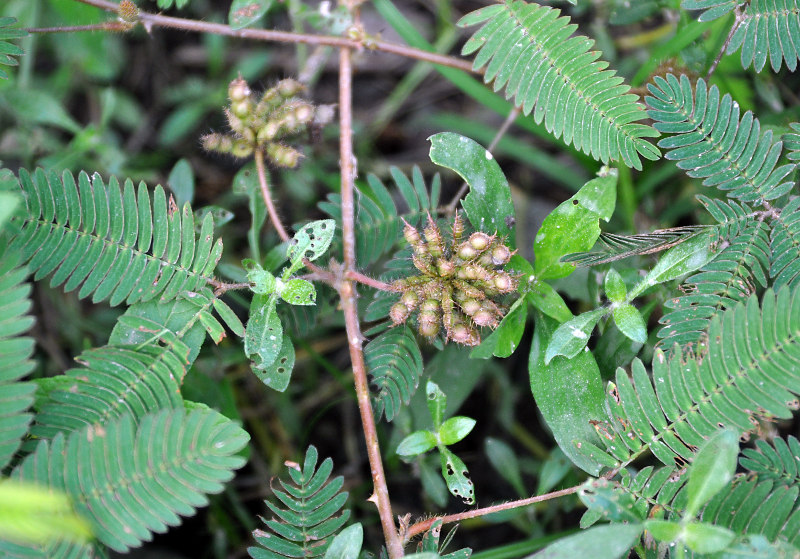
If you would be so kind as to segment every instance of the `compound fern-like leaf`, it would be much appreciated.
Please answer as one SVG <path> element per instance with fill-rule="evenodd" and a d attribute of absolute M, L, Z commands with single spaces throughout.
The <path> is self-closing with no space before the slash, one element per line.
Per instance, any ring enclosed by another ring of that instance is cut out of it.
<path fill-rule="evenodd" d="M 777 483 L 794 486 L 800 484 L 800 441 L 791 435 L 785 440 L 779 437 L 773 438 L 772 445 L 760 439 L 755 442 L 756 449 L 746 448 L 742 450 L 743 457 L 739 459 L 741 465 L 762 480 L 771 480 Z"/>
<path fill-rule="evenodd" d="M 462 48 L 462 55 L 477 53 L 473 66 L 477 70 L 485 67 L 484 82 L 493 82 L 495 91 L 505 87 L 507 98 L 514 97 L 514 102 L 526 115 L 534 111 L 534 120 L 538 123 L 544 122 L 545 128 L 556 137 L 603 162 L 620 159 L 629 166 L 641 169 L 640 156 L 653 161 L 659 157 L 658 149 L 644 138 L 659 136 L 653 128 L 639 122 L 646 118 L 644 109 L 623 79 L 607 68 L 608 63 L 598 60 L 601 52 L 590 50 L 595 42 L 584 36 L 573 36 L 576 26 L 566 17 L 560 17 L 560 10 L 516 0 L 482 8 L 464 17 L 457 24 L 461 26 L 483 25 Z"/>
<path fill-rule="evenodd" d="M 221 255 L 222 243 L 213 239 L 213 216 L 207 214 L 196 239 L 194 216 L 187 204 L 180 212 L 170 197 L 168 204 L 163 188 L 156 187 L 152 198 L 143 182 L 136 190 L 129 179 L 122 189 L 114 177 L 106 185 L 99 175 L 80 174 L 77 183 L 68 171 L 59 178 L 55 173 L 37 169 L 33 175 L 22 169 L 19 176 L 28 210 L 22 229 L 13 246 L 21 251 L 36 280 L 52 273 L 51 286 L 65 284 L 64 289 L 70 291 L 80 286 L 79 297 L 91 296 L 94 303 L 108 299 L 112 307 L 124 301 L 128 304 L 159 298 L 163 301 L 174 299 L 181 292 L 197 290 L 206 285 Z"/>
<path fill-rule="evenodd" d="M 181 522 L 180 516 L 189 516 L 208 502 L 205 495 L 222 491 L 223 485 L 245 461 L 238 453 L 250 438 L 238 425 L 210 409 L 199 408 L 192 411 L 166 410 L 144 416 L 137 426 L 132 416 L 127 414 L 98 428 L 92 426 L 66 436 L 58 435 L 50 442 L 43 440 L 12 474 L 13 478 L 46 484 L 65 491 L 71 498 L 78 512 L 88 519 L 97 538 L 112 549 L 122 552 L 152 539 L 152 533 L 160 533 Z"/>
<path fill-rule="evenodd" d="M 350 510 L 341 510 L 347 499 L 348 493 L 340 491 L 345 480 L 340 476 L 329 479 L 333 466 L 332 460 L 327 457 L 317 469 L 318 452 L 313 445 L 308 448 L 302 469 L 298 466 L 287 468 L 293 483 L 279 482 L 283 490 L 274 490 L 275 495 L 287 509 L 267 501 L 265 503 L 275 516 L 271 519 L 262 519 L 270 531 L 256 530 L 253 535 L 260 547 L 250 547 L 247 552 L 255 559 L 310 558 L 323 556 L 336 533 L 348 521 Z"/>
<path fill-rule="evenodd" d="M 792 164 L 776 167 L 782 148 L 782 142 L 772 142 L 772 131 L 760 135 L 760 122 L 748 111 L 739 119 L 739 106 L 728 93 L 721 97 L 717 86 L 708 87 L 703 79 L 697 80 L 694 92 L 687 76 L 683 75 L 679 78 L 669 73 L 666 78 L 656 77 L 648 89 L 652 96 L 647 96 L 648 114 L 655 122 L 655 126 L 659 131 L 674 135 L 659 140 L 658 145 L 668 151 L 664 157 L 677 161 L 678 168 L 684 169 L 690 177 L 704 178 L 703 185 L 717 187 L 730 197 L 759 204 L 764 200 L 772 200 L 790 192 L 793 181 L 782 182 L 796 166 Z"/>
<path fill-rule="evenodd" d="M 357 192 L 356 229 L 356 252 L 359 266 L 369 266 L 392 250 L 402 235 L 402 218 L 416 226 L 423 217 L 435 211 L 439 204 L 440 179 L 438 174 L 434 176 L 429 187 L 426 185 L 420 169 L 414 166 L 411 180 L 396 167 L 391 167 L 390 172 L 396 187 L 396 192 L 391 192 L 376 175 L 368 175 L 367 180 L 369 188 L 358 187 Z M 319 206 L 322 211 L 341 222 L 341 195 L 332 193 Z M 400 194 L 408 210 L 400 210 L 395 201 L 396 193 Z"/>
<path fill-rule="evenodd" d="M 684 0 L 680 3 L 682 8 L 688 10 L 705 10 L 699 17 L 699 21 L 711 21 L 727 14 L 745 2 L 742 0 Z"/>
<path fill-rule="evenodd" d="M 19 28 L 11 27 L 16 23 L 16 19 L 12 17 L 0 17 L 0 79 L 7 79 L 8 75 L 2 68 L 2 66 L 16 66 L 18 63 L 15 57 L 23 55 L 24 51 L 15 44 L 8 41 L 10 39 L 17 39 L 26 36 L 27 32 Z"/>
<path fill-rule="evenodd" d="M 800 290 L 781 289 L 777 294 L 770 290 L 764 295 L 760 309 L 755 295 L 740 303 L 713 318 L 708 329 L 708 352 L 700 357 L 685 357 L 678 352 L 670 358 L 658 349 L 653 359 L 652 381 L 640 360 L 633 361 L 632 378 L 622 369 L 617 370 L 616 383 L 609 383 L 606 402 L 608 419 L 593 423 L 606 448 L 605 452 L 585 444 L 582 452 L 596 456 L 595 460 L 627 462 L 648 447 L 661 462 L 668 465 L 683 464 L 691 459 L 706 437 L 719 428 L 726 427 L 746 433 L 756 428 L 758 418 L 788 419 L 800 393 Z"/>
<path fill-rule="evenodd" d="M 684 347 L 691 346 L 699 352 L 705 351 L 704 334 L 712 318 L 737 302 L 742 302 L 757 291 L 758 286 L 766 288 L 770 256 L 768 224 L 746 205 L 732 201 L 728 203 L 703 197 L 698 197 L 719 223 L 720 235 L 727 246 L 708 264 L 684 281 L 681 294 L 665 302 L 665 307 L 670 309 L 659 321 L 663 326 L 658 333 L 662 346 L 670 347 L 676 343 Z"/>
<path fill-rule="evenodd" d="M 793 198 L 770 222 L 771 229 L 770 240 L 771 245 L 770 276 L 773 280 L 773 285 L 776 289 L 785 286 L 796 286 L 800 281 L 800 198 Z"/>
<path fill-rule="evenodd" d="M 23 335 L 33 324 L 33 318 L 27 315 L 32 303 L 29 297 L 30 285 L 25 282 L 29 271 L 24 267 L 19 267 L 19 256 L 5 246 L 7 240 L 0 234 L 0 426 L 0 469 L 4 468 L 11 461 L 28 429 L 32 416 L 27 410 L 33 402 L 36 387 L 33 383 L 19 381 L 34 369 L 34 362 L 30 360 L 34 347 L 33 339 Z"/>
<path fill-rule="evenodd" d="M 772 68 L 776 73 L 781 69 L 782 60 L 791 71 L 795 71 L 800 54 L 800 5 L 797 0 L 751 0 L 740 18 L 739 23 L 728 45 L 727 52 L 729 54 L 741 49 L 741 62 L 743 69 L 752 65 L 757 72 L 762 71 L 768 57 Z"/>
<path fill-rule="evenodd" d="M 387 420 L 391 421 L 402 407 L 408 404 L 417 389 L 423 370 L 423 360 L 415 338 L 410 329 L 406 327 L 396 327 L 385 332 L 368 343 L 363 351 L 372 386 L 376 391 L 373 395 L 373 406 L 376 416 L 385 415 Z"/>

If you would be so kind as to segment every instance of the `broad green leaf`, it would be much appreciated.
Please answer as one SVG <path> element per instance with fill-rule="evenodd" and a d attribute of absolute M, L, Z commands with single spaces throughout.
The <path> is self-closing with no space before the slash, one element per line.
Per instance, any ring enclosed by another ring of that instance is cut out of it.
<path fill-rule="evenodd" d="M 267 386 L 279 392 L 284 392 L 289 385 L 295 361 L 295 352 L 293 344 L 289 336 L 283 336 L 283 339 L 280 350 L 272 363 L 264 368 L 254 368 L 253 371 L 260 380 Z"/>
<path fill-rule="evenodd" d="M 285 282 L 281 282 L 279 290 L 280 297 L 286 302 L 295 305 L 303 305 L 310 306 L 316 304 L 316 291 L 313 284 L 303 279 L 292 279 L 284 283 Z"/>
<path fill-rule="evenodd" d="M 627 294 L 627 289 L 621 275 L 612 267 L 607 273 L 605 278 L 604 287 L 607 298 L 611 301 L 617 303 L 625 301 Z"/>
<path fill-rule="evenodd" d="M 553 334 L 549 342 L 545 355 L 545 364 L 549 363 L 555 357 L 561 355 L 571 359 L 585 348 L 592 332 L 597 323 L 608 311 L 604 308 L 599 308 L 579 315 L 560 325 Z"/>
<path fill-rule="evenodd" d="M 225 336 L 225 331 L 223 326 L 210 312 L 203 310 L 198 315 L 199 320 L 212 340 L 217 344 L 221 343 Z"/>
<path fill-rule="evenodd" d="M 556 320 L 560 323 L 570 320 L 573 316 L 560 294 L 553 289 L 547 282 L 541 281 L 536 281 L 529 292 L 526 295 L 526 299 L 537 309 L 546 315 Z"/>
<path fill-rule="evenodd" d="M 348 527 L 343 530 L 335 537 L 326 551 L 323 559 L 353 559 L 358 557 L 363 543 L 363 529 L 362 524 L 358 523 Z"/>
<path fill-rule="evenodd" d="M 645 527 L 656 541 L 667 542 L 677 541 L 681 536 L 683 527 L 681 523 L 657 519 L 650 519 L 645 522 Z"/>
<path fill-rule="evenodd" d="M 573 468 L 571 461 L 566 456 L 560 448 L 556 447 L 550 452 L 549 457 L 543 462 L 538 479 L 536 494 L 543 494 L 550 491 L 556 487 Z"/>
<path fill-rule="evenodd" d="M 693 460 L 689 470 L 689 477 L 686 488 L 687 492 L 687 506 L 684 514 L 685 518 L 693 518 L 704 504 L 705 504 L 724 487 L 728 484 L 733 477 L 736 469 L 739 450 L 738 435 L 735 431 L 725 429 L 716 432 L 703 444 Z"/>
<path fill-rule="evenodd" d="M 431 143 L 430 158 L 433 163 L 451 169 L 461 176 L 470 187 L 470 192 L 464 199 L 462 204 L 472 225 L 477 229 L 492 234 L 496 233 L 505 239 L 508 246 L 515 249 L 515 211 L 508 183 L 502 171 L 490 152 L 473 140 L 451 132 L 435 134 L 429 138 Z"/>
<path fill-rule="evenodd" d="M 0 192 L 0 231 L 13 214 L 20 201 L 19 196 L 10 192 Z"/>
<path fill-rule="evenodd" d="M 712 231 L 706 231 L 696 235 L 666 251 L 655 266 L 629 296 L 629 300 L 649 287 L 669 281 L 697 270 L 712 260 L 716 255 L 714 242 L 716 238 L 716 233 Z"/>
<path fill-rule="evenodd" d="M 572 197 L 561 204 L 546 217 L 537 234 L 534 243 L 534 269 L 537 280 L 567 277 L 576 269 L 574 264 L 559 262 L 560 258 L 571 253 L 589 251 L 600 236 L 599 218 L 608 221 L 613 213 L 616 200 L 617 170 L 604 167 L 598 177 L 588 182 Z"/>
<path fill-rule="evenodd" d="M 186 203 L 193 203 L 195 190 L 195 178 L 190 164 L 184 157 L 175 164 L 170 172 L 167 183 L 179 207 L 181 207 Z"/>
<path fill-rule="evenodd" d="M 39 486 L 14 480 L 4 480 L 0 485 L 0 539 L 25 544 L 45 544 L 56 539 L 62 539 L 73 542 L 85 542 L 91 539 L 92 535 L 89 523 L 73 511 L 73 505 L 65 494 L 46 486 Z"/>
<path fill-rule="evenodd" d="M 414 456 L 425 453 L 437 446 L 437 440 L 435 435 L 429 431 L 425 430 L 421 430 L 410 434 L 402 440 L 397 449 L 397 454 L 401 456 Z"/>
<path fill-rule="evenodd" d="M 495 438 L 490 437 L 485 440 L 484 450 L 490 463 L 501 476 L 521 495 L 525 495 L 527 492 L 524 484 L 522 478 L 517 457 L 512 448 L 505 442 Z"/>
<path fill-rule="evenodd" d="M 270 295 L 276 291 L 277 285 L 276 278 L 269 272 L 265 270 L 257 263 L 249 258 L 242 261 L 242 265 L 247 272 L 247 280 L 252 284 L 251 289 L 255 294 L 266 295 Z"/>
<path fill-rule="evenodd" d="M 527 303 L 525 298 L 521 297 L 514 303 L 498 326 L 478 347 L 474 348 L 470 354 L 470 358 L 476 358 L 487 359 L 493 356 L 504 358 L 509 357 L 517 348 L 524 332 L 527 319 Z"/>
<path fill-rule="evenodd" d="M 78 122 L 73 119 L 58 100 L 43 89 L 26 90 L 20 89 L 8 89 L 0 95 L 0 99 L 5 98 L 11 109 L 11 113 L 32 122 L 61 128 L 74 134 L 78 134 L 82 129 Z"/>
<path fill-rule="evenodd" d="M 603 519 L 613 522 L 639 523 L 643 520 L 636 508 L 636 500 L 630 492 L 619 490 L 617 484 L 601 478 L 587 480 L 581 487 L 578 496 L 589 510 L 598 512 Z"/>
<path fill-rule="evenodd" d="M 451 445 L 460 441 L 470 433 L 476 424 L 475 420 L 471 418 L 463 416 L 456 416 L 448 419 L 440 426 L 438 432 L 441 443 L 445 445 Z"/>
<path fill-rule="evenodd" d="M 253 362 L 253 368 L 265 370 L 276 360 L 283 344 L 283 332 L 282 325 L 275 309 L 276 303 L 275 295 L 270 296 L 255 294 L 251 303 L 249 320 L 246 328 L 244 340 L 244 349 L 246 354 Z"/>
<path fill-rule="evenodd" d="M 213 304 L 214 308 L 219 316 L 223 320 L 230 330 L 240 337 L 244 337 L 245 329 L 241 321 L 231 308 L 219 298 L 213 298 Z"/>
<path fill-rule="evenodd" d="M 730 530 L 721 526 L 717 526 L 706 523 L 689 523 L 684 526 L 682 536 L 682 540 L 688 548 L 696 553 L 703 554 L 715 553 L 725 549 L 728 545 L 732 543 L 736 535 Z"/>
<path fill-rule="evenodd" d="M 251 25 L 256 22 L 266 14 L 273 4 L 274 0 L 234 0 L 231 6 L 228 19 L 230 27 L 234 30 L 242 29 Z"/>
<path fill-rule="evenodd" d="M 475 503 L 474 490 L 473 484 L 469 477 L 468 471 L 463 461 L 445 447 L 440 447 L 442 474 L 452 495 L 462 499 L 463 502 L 470 505 Z"/>
<path fill-rule="evenodd" d="M 441 390 L 435 382 L 427 381 L 426 388 L 427 404 L 433 423 L 434 427 L 438 429 L 442 422 L 447 403 L 446 395 Z"/>
<path fill-rule="evenodd" d="M 604 559 L 617 559 L 626 556 L 629 549 L 635 545 L 643 529 L 642 524 L 610 524 L 595 527 L 561 539 L 551 544 L 541 551 L 529 557 L 540 559 L 574 559 L 581 558 Z"/>
<path fill-rule="evenodd" d="M 335 234 L 336 222 L 332 219 L 314 221 L 301 228 L 294 236 L 287 249 L 287 256 L 290 261 L 290 268 L 285 272 L 284 277 L 292 273 L 302 265 L 302 259 L 315 260 L 323 255 L 328 249 Z"/>
<path fill-rule="evenodd" d="M 577 451 L 576 444 L 587 441 L 604 448 L 589 421 L 605 416 L 604 405 L 605 395 L 599 369 L 591 352 L 581 352 L 574 358 L 555 357 L 547 366 L 544 359 L 545 349 L 557 326 L 554 320 L 539 313 L 536 317 L 529 362 L 530 384 L 537 406 L 560 448 L 579 467 L 592 475 L 597 475 L 601 467 L 599 463 L 593 462 Z"/>
<path fill-rule="evenodd" d="M 612 314 L 615 322 L 620 331 L 631 340 L 644 344 L 647 340 L 647 329 L 643 318 L 637 309 L 632 305 L 624 303 L 612 309 Z"/>

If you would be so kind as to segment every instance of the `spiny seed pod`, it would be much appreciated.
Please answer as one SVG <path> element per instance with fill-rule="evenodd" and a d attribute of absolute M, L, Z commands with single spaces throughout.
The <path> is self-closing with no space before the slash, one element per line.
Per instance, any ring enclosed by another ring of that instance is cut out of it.
<path fill-rule="evenodd" d="M 279 81 L 276 88 L 280 95 L 285 99 L 293 97 L 303 91 L 305 88 L 302 83 L 290 78 Z"/>
<path fill-rule="evenodd" d="M 239 158 L 245 158 L 250 156 L 253 152 L 253 146 L 245 140 L 239 140 L 234 142 L 231 150 L 231 154 Z"/>
<path fill-rule="evenodd" d="M 440 306 L 439 301 L 435 299 L 429 298 L 422 302 L 421 308 L 421 312 L 436 312 L 440 310 Z"/>
<path fill-rule="evenodd" d="M 229 83 L 228 95 L 230 100 L 235 103 L 239 103 L 246 100 L 249 100 L 252 93 L 247 83 L 243 78 L 240 77 Z"/>
<path fill-rule="evenodd" d="M 117 12 L 120 19 L 121 20 L 126 23 L 134 24 L 138 21 L 139 15 L 139 10 L 135 3 L 130 0 L 122 0 L 119 4 Z"/>
<path fill-rule="evenodd" d="M 465 261 L 470 261 L 477 257 L 479 253 L 469 242 L 470 241 L 466 241 L 458 247 L 457 252 L 457 256 L 461 259 Z"/>
<path fill-rule="evenodd" d="M 441 277 L 447 277 L 452 276 L 456 269 L 456 265 L 450 260 L 439 258 L 436 263 L 437 268 L 438 272 Z"/>
<path fill-rule="evenodd" d="M 494 265 L 498 266 L 505 265 L 510 260 L 511 256 L 511 252 L 507 246 L 503 245 L 496 245 L 491 251 L 491 260 Z"/>
<path fill-rule="evenodd" d="M 501 293 L 509 293 L 515 289 L 515 282 L 508 273 L 502 271 L 498 271 L 495 276 L 493 282 L 495 288 Z"/>
<path fill-rule="evenodd" d="M 485 309 L 481 309 L 472 316 L 473 321 L 479 326 L 489 326 L 497 324 L 497 321 L 493 313 Z"/>
<path fill-rule="evenodd" d="M 411 291 L 405 291 L 401 297 L 400 302 L 410 311 L 414 310 L 418 306 L 419 302 L 419 296 L 415 292 Z"/>
<path fill-rule="evenodd" d="M 431 338 L 435 337 L 439 333 L 440 325 L 439 318 L 435 316 L 429 317 L 420 312 L 419 325 L 419 333 L 423 336 Z"/>
<path fill-rule="evenodd" d="M 393 323 L 397 325 L 404 323 L 410 314 L 410 310 L 407 306 L 402 303 L 397 303 L 392 306 L 390 310 L 389 315 Z"/>
<path fill-rule="evenodd" d="M 306 124 L 312 121 L 314 117 L 314 109 L 312 105 L 305 103 L 299 103 L 294 109 L 294 117 L 299 123 Z"/>
<path fill-rule="evenodd" d="M 458 323 L 453 326 L 449 334 L 451 339 L 457 343 L 464 344 L 470 339 L 471 335 L 470 328 L 466 325 L 462 323 Z"/>
<path fill-rule="evenodd" d="M 482 232 L 474 232 L 469 238 L 469 243 L 475 250 L 479 251 L 483 251 L 489 246 L 492 241 L 492 237 Z"/>
<path fill-rule="evenodd" d="M 427 244 L 428 250 L 431 256 L 436 257 L 442 256 L 444 249 L 442 236 L 438 227 L 429 214 L 428 217 L 428 224 L 423 231 Z"/>
<path fill-rule="evenodd" d="M 302 157 L 302 154 L 293 148 L 279 144 L 269 144 L 267 147 L 267 154 L 273 162 L 277 165 L 284 167 L 292 168 L 296 166 Z"/>
<path fill-rule="evenodd" d="M 465 228 L 463 220 L 460 214 L 456 211 L 454 218 L 452 229 L 452 237 L 453 245 L 460 243 L 464 233 Z"/>
<path fill-rule="evenodd" d="M 245 119 L 249 117 L 251 113 L 252 109 L 252 104 L 248 97 L 239 101 L 232 102 L 230 107 L 232 114 L 241 119 Z"/>
<path fill-rule="evenodd" d="M 481 303 L 476 299 L 470 298 L 461 302 L 460 306 L 464 313 L 468 315 L 468 316 L 472 316 L 476 313 L 481 310 Z"/>

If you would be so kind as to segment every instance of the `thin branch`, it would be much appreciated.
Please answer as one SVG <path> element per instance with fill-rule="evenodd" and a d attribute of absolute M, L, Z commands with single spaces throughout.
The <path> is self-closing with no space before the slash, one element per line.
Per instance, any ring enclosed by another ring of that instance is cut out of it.
<path fill-rule="evenodd" d="M 41 28 L 28 28 L 24 30 L 30 33 L 61 33 L 84 32 L 100 31 L 121 32 L 130 31 L 134 26 L 129 23 L 109 21 L 104 23 L 76 26 L 51 27 Z"/>
<path fill-rule="evenodd" d="M 721 59 L 728 47 L 736 31 L 743 21 L 744 17 L 739 6 L 735 10 L 735 21 L 731 28 L 729 33 L 724 43 L 707 73 L 706 80 L 709 80 L 712 76 Z"/>
<path fill-rule="evenodd" d="M 494 150 L 499 142 L 519 115 L 521 111 L 519 107 L 513 107 L 506 119 L 497 132 L 487 149 L 490 153 Z M 465 181 L 461 186 L 459 190 L 445 208 L 445 213 L 450 214 L 454 212 L 460 200 L 466 193 L 468 189 L 468 185 Z"/>
<path fill-rule="evenodd" d="M 250 288 L 251 286 L 250 282 L 234 283 L 229 283 L 218 280 L 216 278 L 212 278 L 207 280 L 208 284 L 214 287 L 214 293 L 217 297 L 231 290 Z"/>
<path fill-rule="evenodd" d="M 345 279 L 354 281 L 375 289 L 392 292 L 393 290 L 390 284 L 381 281 L 370 277 L 353 270 L 347 270 L 344 275 Z"/>
<path fill-rule="evenodd" d="M 397 559 L 403 556 L 403 547 L 394 522 L 371 403 L 365 362 L 363 352 L 363 338 L 359 325 L 356 284 L 349 278 L 341 282 L 339 290 L 345 322 L 357 398 L 367 450 L 374 490 L 370 499 L 377 507 L 390 559 Z M 350 49 L 344 48 L 340 50 L 339 67 L 340 162 L 341 172 L 341 199 L 345 273 L 355 272 L 356 264 L 355 241 L 354 183 L 356 173 L 352 141 L 352 65 Z"/>
<path fill-rule="evenodd" d="M 497 512 L 526 506 L 576 493 L 580 489 L 581 485 L 577 485 L 569 488 L 525 499 L 514 501 L 441 517 L 435 517 L 415 524 L 410 526 L 406 534 L 406 538 L 409 539 L 430 529 L 433 523 L 438 520 L 442 520 L 444 524 L 458 522 L 464 520 L 483 516 Z"/>
<path fill-rule="evenodd" d="M 468 61 L 399 44 L 371 39 L 364 41 L 344 37 L 307 34 L 282 31 L 255 29 L 244 29 L 234 30 L 227 25 L 167 16 L 140 11 L 138 18 L 148 32 L 154 27 L 163 27 L 257 40 L 288 43 L 300 43 L 314 45 L 323 45 L 341 48 L 375 50 L 399 55 L 408 58 L 420 60 L 473 73 L 472 64 Z M 104 0 L 76 0 L 111 12 L 117 12 L 120 5 Z"/>
<path fill-rule="evenodd" d="M 263 152 L 261 148 L 257 148 L 254 152 L 254 156 L 261 193 L 269 214 L 270 219 L 283 242 L 288 242 L 290 239 L 279 217 L 272 201 L 264 161 Z"/>

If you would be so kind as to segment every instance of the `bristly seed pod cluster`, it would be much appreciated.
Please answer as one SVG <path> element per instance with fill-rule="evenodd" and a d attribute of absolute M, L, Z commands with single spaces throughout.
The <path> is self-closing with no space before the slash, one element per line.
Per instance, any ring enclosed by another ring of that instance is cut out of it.
<path fill-rule="evenodd" d="M 291 79 L 282 80 L 258 97 L 252 91 L 245 80 L 240 77 L 231 82 L 228 90 L 230 105 L 225 112 L 231 132 L 227 134 L 217 133 L 208 134 L 201 139 L 205 150 L 229 154 L 241 158 L 250 157 L 255 149 L 262 149 L 268 159 L 279 167 L 295 167 L 303 156 L 298 150 L 281 142 L 282 139 L 304 131 L 311 124 L 323 125 L 327 123 L 320 120 L 331 119 L 330 111 L 320 111 L 318 107 L 296 96 L 305 88 L 301 83 Z"/>
<path fill-rule="evenodd" d="M 448 247 L 439 228 L 430 215 L 422 234 L 405 221 L 404 236 L 413 249 L 412 260 L 420 275 L 394 281 L 391 285 L 393 290 L 401 293 L 400 300 L 390 309 L 390 317 L 395 325 L 403 324 L 416 310 L 419 333 L 430 338 L 435 337 L 443 326 L 446 339 L 464 345 L 473 346 L 480 343 L 479 327 L 495 328 L 503 316 L 503 310 L 493 299 L 501 295 L 513 292 L 517 287 L 517 279 L 502 269 L 509 261 L 513 253 L 499 238 L 482 232 L 474 232 L 464 240 L 464 224 L 461 217 L 456 214 Z"/>

